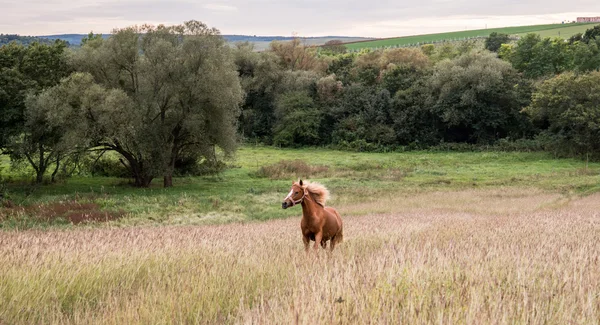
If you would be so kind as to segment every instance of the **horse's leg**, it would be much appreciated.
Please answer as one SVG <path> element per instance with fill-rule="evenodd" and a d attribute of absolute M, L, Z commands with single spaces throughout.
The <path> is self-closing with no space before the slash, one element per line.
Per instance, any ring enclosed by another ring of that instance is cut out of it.
<path fill-rule="evenodd" d="M 307 253 L 309 249 L 310 239 L 310 238 L 305 235 L 303 235 L 303 242 L 304 244 L 305 250 Z"/>
<path fill-rule="evenodd" d="M 323 240 L 322 239 L 321 244 L 322 248 L 325 249 L 326 249 L 327 245 L 327 241 Z"/>
<path fill-rule="evenodd" d="M 330 241 L 330 251 L 333 251 L 335 247 L 336 241 L 336 236 L 333 236 Z"/>
<path fill-rule="evenodd" d="M 323 238 L 323 234 L 322 231 L 316 234 L 315 235 L 315 242 L 314 247 L 315 251 L 317 251 L 321 242 Z"/>

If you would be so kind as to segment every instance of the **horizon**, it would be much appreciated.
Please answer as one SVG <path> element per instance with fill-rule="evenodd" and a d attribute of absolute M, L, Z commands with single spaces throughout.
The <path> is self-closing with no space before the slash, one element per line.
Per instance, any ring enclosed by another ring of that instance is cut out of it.
<path fill-rule="evenodd" d="M 533 0 L 518 1 L 510 0 L 482 3 L 470 0 L 426 0 L 408 5 L 397 3 L 388 3 L 381 0 L 370 2 L 332 0 L 324 2 L 313 0 L 304 1 L 290 0 L 279 2 L 272 0 L 222 0 L 194 2 L 187 0 L 166 1 L 162 0 L 143 1 L 139 0 L 82 0 L 75 3 L 65 0 L 24 0 L 19 3 L 11 3 L 7 0 L 0 0 L 0 6 L 8 8 L 0 24 L 0 33 L 39 36 L 67 34 L 110 34 L 113 29 L 144 24 L 163 25 L 175 25 L 194 19 L 216 28 L 224 35 L 289 36 L 309 37 L 340 36 L 374 38 L 396 37 L 446 32 L 516 26 L 548 24 L 574 21 L 578 17 L 600 16 L 600 1 L 578 0 L 568 3 L 556 0 L 548 0 L 542 8 Z M 573 8 L 585 8 L 585 10 L 573 10 Z"/>

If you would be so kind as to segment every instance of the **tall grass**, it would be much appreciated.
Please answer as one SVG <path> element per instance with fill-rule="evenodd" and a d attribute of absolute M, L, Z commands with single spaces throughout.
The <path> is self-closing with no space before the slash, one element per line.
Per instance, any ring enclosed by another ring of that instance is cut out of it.
<path fill-rule="evenodd" d="M 267 222 L 194 227 L 188 226 L 113 228 L 11 232 L 0 232 L 0 324 L 108 324 L 257 323 L 280 324 L 355 323 L 592 324 L 600 320 L 600 198 L 598 194 L 569 200 L 541 191 L 504 189 L 454 191 L 393 198 L 386 204 L 406 207 L 391 214 L 344 215 L 346 241 L 333 252 L 304 253 L 297 218 Z M 380 210 L 382 202 L 361 203 L 362 209 Z"/>

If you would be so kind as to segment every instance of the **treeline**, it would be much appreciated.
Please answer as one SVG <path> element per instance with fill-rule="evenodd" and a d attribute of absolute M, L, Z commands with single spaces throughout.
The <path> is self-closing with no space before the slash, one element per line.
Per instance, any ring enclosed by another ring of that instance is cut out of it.
<path fill-rule="evenodd" d="M 398 148 L 425 148 L 450 143 L 481 145 L 512 142 L 534 150 L 545 149 L 561 154 L 597 156 L 600 142 L 598 96 L 600 89 L 600 25 L 581 35 L 576 35 L 569 40 L 541 38 L 536 34 L 530 34 L 513 43 L 507 35 L 493 34 L 485 41 L 485 49 L 472 42 L 437 46 L 425 45 L 421 47 L 345 53 L 345 48 L 336 43 L 324 46 L 320 52 L 297 41 L 286 43 L 274 42 L 268 52 L 254 53 L 248 45 L 240 45 L 235 56 L 246 97 L 240 119 L 240 132 L 246 139 L 279 146 L 331 145 L 340 148 L 364 150 L 392 150 Z"/>
<path fill-rule="evenodd" d="M 25 45 L 34 44 L 32 43 L 51 44 L 56 41 L 52 40 L 33 36 L 23 36 L 12 34 L 0 34 L 0 46 L 8 44 L 13 42 Z"/>
<path fill-rule="evenodd" d="M 154 178 L 162 177 L 165 186 L 172 186 L 172 176 L 221 168 L 216 149 L 230 155 L 241 140 L 285 147 L 326 146 L 354 150 L 374 150 L 419 149 L 452 144 L 470 146 L 504 144 L 514 148 L 551 150 L 558 154 L 594 158 L 600 154 L 600 25 L 567 41 L 528 35 L 514 43 L 505 35 L 492 34 L 485 42 L 485 50 L 476 42 L 350 53 L 335 40 L 320 48 L 304 45 L 298 38 L 288 42 L 273 42 L 268 51 L 256 53 L 248 42 L 231 49 L 217 30 L 197 21 L 190 21 L 178 26 L 136 26 L 117 30 L 107 39 L 91 34 L 84 38 L 80 49 L 68 49 L 64 42 L 25 45 L 14 43 L 0 47 L 0 148 L 16 163 L 28 164 L 35 170 L 37 183 L 47 176 L 68 175 L 83 167 L 98 174 L 131 176 L 136 186 L 148 187 Z M 105 152 L 113 152 L 118 159 L 103 159 Z"/>

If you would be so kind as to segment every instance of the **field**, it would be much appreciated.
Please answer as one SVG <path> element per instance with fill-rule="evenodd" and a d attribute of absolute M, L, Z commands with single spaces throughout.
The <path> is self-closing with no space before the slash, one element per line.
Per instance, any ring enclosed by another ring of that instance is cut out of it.
<path fill-rule="evenodd" d="M 600 164 L 568 159 L 555 159 L 544 153 L 467 152 L 348 153 L 322 149 L 284 150 L 261 147 L 242 147 L 228 169 L 217 177 L 176 178 L 174 188 L 133 189 L 115 178 L 76 177 L 67 182 L 33 189 L 15 181 L 7 188 L 10 200 L 24 209 L 3 208 L 0 235 L 0 324 L 277 323 L 410 323 L 581 324 L 598 322 L 600 313 Z M 327 185 L 333 193 L 331 205 L 339 209 L 344 220 L 344 243 L 333 252 L 303 253 L 299 227 L 300 208 L 281 210 L 280 203 L 295 176 L 308 176 Z M 71 224 L 67 214 L 92 212 L 68 208 L 77 205 L 102 212 L 121 211 L 112 221 Z M 49 209 L 66 215 L 47 215 Z"/>
<path fill-rule="evenodd" d="M 539 153 L 468 152 L 464 153 L 430 152 L 383 153 L 351 153 L 324 149 L 296 150 L 290 149 L 282 150 L 265 147 L 243 147 L 238 151 L 236 160 L 230 161 L 230 168 L 217 176 L 181 178 L 176 179 L 174 188 L 163 189 L 160 178 L 148 189 L 136 189 L 128 186 L 126 180 L 100 177 L 75 177 L 51 186 L 32 187 L 26 183 L 17 182 L 9 186 L 10 199 L 16 204 L 27 209 L 10 209 L 0 221 L 0 227 L 20 229 L 51 226 L 72 227 L 69 218 L 81 219 L 88 215 L 99 217 L 102 212 L 117 225 L 174 224 L 211 224 L 236 221 L 264 220 L 294 216 L 296 212 L 289 210 L 282 211 L 279 202 L 288 191 L 291 181 L 300 177 L 321 181 L 333 192 L 332 204 L 346 206 L 344 212 L 356 215 L 372 212 L 389 213 L 391 208 L 383 206 L 374 211 L 348 206 L 355 203 L 389 198 L 401 193 L 406 195 L 437 190 L 448 191 L 467 189 L 508 187 L 529 187 L 569 195 L 600 191 L 600 164 L 591 164 L 586 168 L 585 162 L 572 159 L 552 159 L 549 154 Z"/>
<path fill-rule="evenodd" d="M 598 23 L 577 23 L 575 24 L 561 24 L 539 25 L 510 27 L 475 30 L 460 31 L 435 34 L 418 35 L 394 38 L 390 38 L 371 41 L 364 41 L 345 44 L 348 49 L 353 50 L 364 48 L 386 47 L 393 46 L 400 46 L 421 43 L 419 44 L 443 41 L 449 41 L 477 37 L 486 37 L 493 32 L 503 33 L 522 36 L 528 33 L 537 33 L 544 37 L 557 37 L 568 38 L 577 33 L 582 33 Z"/>

